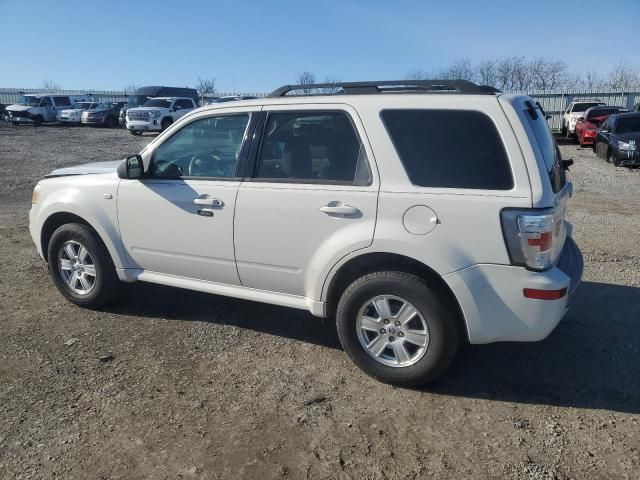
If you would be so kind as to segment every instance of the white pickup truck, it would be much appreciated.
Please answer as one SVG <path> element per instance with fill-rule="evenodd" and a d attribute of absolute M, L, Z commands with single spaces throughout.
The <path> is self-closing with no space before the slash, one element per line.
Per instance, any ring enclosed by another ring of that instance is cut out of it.
<path fill-rule="evenodd" d="M 606 104 L 599 100 L 583 100 L 579 101 L 572 101 L 563 114 L 562 121 L 562 134 L 568 137 L 575 135 L 575 127 L 579 118 L 583 116 L 586 110 L 592 107 L 601 106 L 605 106 Z"/>
<path fill-rule="evenodd" d="M 140 107 L 128 109 L 126 115 L 126 127 L 132 135 L 141 135 L 146 131 L 154 131 L 158 132 L 163 131 L 171 125 L 176 120 L 197 107 L 193 99 L 185 97 L 159 97 L 150 99 Z"/>

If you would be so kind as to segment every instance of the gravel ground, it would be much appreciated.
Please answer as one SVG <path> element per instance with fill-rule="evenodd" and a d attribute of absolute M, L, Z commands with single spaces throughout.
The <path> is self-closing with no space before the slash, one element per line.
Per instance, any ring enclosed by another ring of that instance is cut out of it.
<path fill-rule="evenodd" d="M 570 174 L 576 190 L 569 212 L 586 259 L 585 281 L 576 293 L 571 312 L 547 340 L 533 344 L 500 344 L 466 347 L 440 381 L 424 390 L 405 390 L 383 385 L 363 375 L 338 347 L 332 330 L 301 311 L 150 285 L 131 285 L 123 302 L 105 311 L 86 311 L 68 304 L 55 290 L 28 234 L 27 216 L 31 191 L 36 179 L 55 167 L 118 158 L 140 150 L 152 137 L 136 138 L 121 130 L 43 127 L 9 128 L 0 122 L 0 259 L 0 479 L 141 479 L 294 478 L 387 479 L 396 478 L 639 479 L 640 471 L 640 251 L 637 240 L 640 227 L 640 170 L 617 169 L 574 145 L 561 145 L 564 157 L 576 160 Z"/>

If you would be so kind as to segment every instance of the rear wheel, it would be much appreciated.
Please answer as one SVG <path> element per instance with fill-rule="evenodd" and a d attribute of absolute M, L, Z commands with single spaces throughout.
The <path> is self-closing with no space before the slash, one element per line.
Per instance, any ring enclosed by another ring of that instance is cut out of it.
<path fill-rule="evenodd" d="M 35 125 L 39 126 L 42 125 L 43 121 L 43 117 L 40 115 L 36 115 L 38 116 L 33 117 L 33 122 L 34 120 Z"/>
<path fill-rule="evenodd" d="M 48 247 L 48 262 L 51 275 L 55 285 L 65 298 L 76 305 L 88 308 L 97 308 L 114 300 L 117 296 L 120 284 L 113 263 L 105 246 L 96 233 L 88 226 L 81 224 L 65 224 L 56 229 L 51 237 Z"/>
<path fill-rule="evenodd" d="M 116 125 L 116 121 L 115 117 L 111 116 L 110 116 L 106 118 L 105 122 L 105 126 L 108 128 L 114 128 Z"/>
<path fill-rule="evenodd" d="M 455 356 L 460 340 L 460 334 L 455 317 L 435 295 L 424 280 L 412 274 L 386 271 L 368 274 L 355 281 L 346 289 L 341 298 L 336 313 L 337 330 L 342 346 L 356 364 L 369 375 L 383 382 L 407 387 L 423 385 L 436 379 L 449 365 Z"/>

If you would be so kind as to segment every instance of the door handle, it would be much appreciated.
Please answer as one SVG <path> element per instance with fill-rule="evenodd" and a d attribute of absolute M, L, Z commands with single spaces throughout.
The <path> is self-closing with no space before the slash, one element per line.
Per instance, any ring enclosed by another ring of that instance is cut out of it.
<path fill-rule="evenodd" d="M 221 200 L 207 196 L 200 196 L 193 200 L 195 205 L 204 206 L 209 206 L 215 208 L 222 208 L 224 204 Z"/>
<path fill-rule="evenodd" d="M 334 215 L 353 216 L 359 214 L 360 212 L 355 206 L 345 205 L 340 202 L 330 202 L 330 203 L 320 208 L 320 211 L 329 215 Z"/>

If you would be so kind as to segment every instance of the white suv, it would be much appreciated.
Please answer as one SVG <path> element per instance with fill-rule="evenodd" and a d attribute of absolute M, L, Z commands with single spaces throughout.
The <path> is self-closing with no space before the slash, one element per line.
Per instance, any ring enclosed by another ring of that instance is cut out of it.
<path fill-rule="evenodd" d="M 163 131 L 179 118 L 197 107 L 193 99 L 185 97 L 156 97 L 148 100 L 140 107 L 128 109 L 126 113 L 126 128 L 134 135 L 140 135 L 146 131 Z"/>
<path fill-rule="evenodd" d="M 605 106 L 606 104 L 599 100 L 582 100 L 580 101 L 573 101 L 569 104 L 562 117 L 562 134 L 567 136 L 567 137 L 575 135 L 575 128 L 579 118 L 582 118 L 587 109 L 598 106 Z"/>
<path fill-rule="evenodd" d="M 55 286 L 74 304 L 94 308 L 114 299 L 123 282 L 145 281 L 309 310 L 315 316 L 335 318 L 342 346 L 360 368 L 382 381 L 405 386 L 429 383 L 448 366 L 461 342 L 536 341 L 545 338 L 565 315 L 571 295 L 582 276 L 582 258 L 565 217 L 565 205 L 572 192 L 564 172 L 570 161 L 563 161 L 540 108 L 527 96 L 507 95 L 464 81 L 341 83 L 338 95 L 290 95 L 297 87 L 283 87 L 267 98 L 203 107 L 181 118 L 137 155 L 123 160 L 55 170 L 35 186 L 29 229 L 40 254 L 48 263 Z"/>

